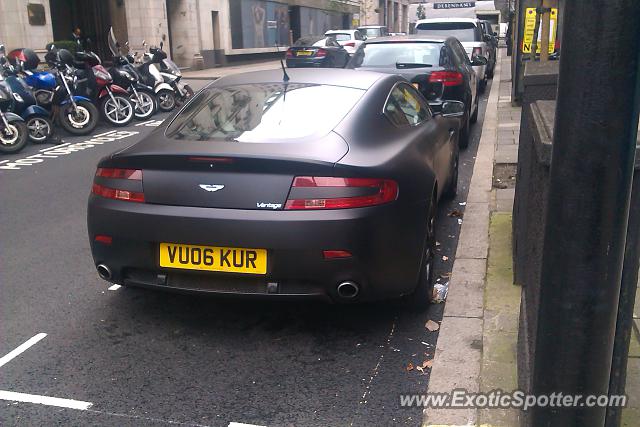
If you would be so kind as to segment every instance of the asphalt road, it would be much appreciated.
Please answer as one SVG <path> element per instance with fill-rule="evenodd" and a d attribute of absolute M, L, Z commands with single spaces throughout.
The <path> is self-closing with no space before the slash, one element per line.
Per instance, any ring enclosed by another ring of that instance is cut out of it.
<path fill-rule="evenodd" d="M 100 137 L 64 137 L 66 146 L 30 146 L 19 154 L 0 157 L 0 336 L 0 358 L 0 425 L 192 425 L 227 426 L 234 422 L 265 426 L 421 425 L 422 408 L 400 408 L 399 394 L 426 392 L 430 371 L 406 370 L 407 364 L 419 365 L 433 357 L 437 333 L 424 329 L 426 320 L 441 320 L 443 305 L 433 305 L 427 313 L 415 314 L 391 302 L 354 306 L 311 303 L 270 303 L 185 296 L 128 288 L 109 290 L 107 283 L 98 278 L 90 253 L 86 227 L 86 203 L 98 159 L 147 136 L 159 122 L 155 121 L 118 129 L 100 128 L 94 133 Z M 456 217 L 447 216 L 454 210 L 463 211 L 483 119 L 489 87 L 483 98 L 478 124 L 472 127 L 472 143 L 461 155 L 459 198 L 441 205 L 438 218 L 439 259 L 436 274 L 451 272 L 460 226 Z M 23 393 L 19 399 L 44 399 L 45 404 L 17 403 L 9 392 Z M 52 404 L 79 407 L 72 410 Z M 205 82 L 192 82 L 197 88 Z"/>

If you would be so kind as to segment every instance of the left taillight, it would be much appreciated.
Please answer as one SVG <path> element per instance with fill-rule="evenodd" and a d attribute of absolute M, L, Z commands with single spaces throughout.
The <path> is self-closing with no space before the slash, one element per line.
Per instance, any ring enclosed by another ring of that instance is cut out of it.
<path fill-rule="evenodd" d="M 97 168 L 92 189 L 92 193 L 98 196 L 111 199 L 118 200 L 145 203 L 144 194 L 142 190 L 142 170 L 132 169 L 108 168 Z M 128 181 L 140 181 L 139 187 L 140 191 L 135 191 L 131 189 L 131 185 L 123 185 L 121 184 Z M 105 178 L 98 182 L 97 178 Z"/>
<path fill-rule="evenodd" d="M 369 178 L 354 178 L 320 177 L 299 176 L 294 178 L 291 191 L 284 210 L 307 210 L 330 209 L 342 209 L 375 206 L 391 202 L 397 199 L 399 190 L 397 182 L 389 179 Z M 314 195 L 314 189 L 318 189 L 318 196 Z M 332 195 L 331 188 L 336 189 Z"/>

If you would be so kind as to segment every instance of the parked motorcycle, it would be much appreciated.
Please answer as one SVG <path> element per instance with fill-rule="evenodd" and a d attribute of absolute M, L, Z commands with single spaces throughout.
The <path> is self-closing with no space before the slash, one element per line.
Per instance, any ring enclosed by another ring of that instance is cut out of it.
<path fill-rule="evenodd" d="M 158 108 L 164 112 L 170 112 L 176 107 L 176 93 L 173 87 L 169 84 L 165 82 L 163 77 L 156 65 L 161 63 L 167 57 L 166 53 L 161 50 L 162 44 L 160 48 L 150 47 L 149 52 L 142 54 L 142 64 L 138 66 L 138 70 L 142 78 L 142 83 L 153 87 L 158 103 Z M 143 45 L 146 49 L 147 45 L 143 39 Z"/>
<path fill-rule="evenodd" d="M 170 58 L 165 58 L 158 64 L 160 68 L 160 73 L 166 83 L 170 84 L 176 93 L 176 99 L 179 105 L 182 105 L 189 98 L 193 96 L 194 92 L 190 85 L 181 83 L 182 74 L 178 66 Z M 162 49 L 163 44 L 161 41 L 160 45 L 160 49 Z"/>
<path fill-rule="evenodd" d="M 49 109 L 62 127 L 68 132 L 75 135 L 85 135 L 93 131 L 98 122 L 99 115 L 98 111 L 89 98 L 73 94 L 77 91 L 78 80 L 73 67 L 74 57 L 67 49 L 58 49 L 52 45 L 46 55 L 45 59 L 54 72 L 46 71 L 37 72 L 35 69 L 25 70 L 25 82 L 34 89 L 34 94 L 39 105 Z"/>
<path fill-rule="evenodd" d="M 129 98 L 129 93 L 122 87 L 113 83 L 113 79 L 110 73 L 102 65 L 102 61 L 94 52 L 78 50 L 75 55 L 75 65 L 78 69 L 75 74 L 83 84 L 80 87 L 83 94 L 96 102 L 104 119 L 111 124 L 115 126 L 124 126 L 130 124 L 134 117 L 134 107 Z"/>
<path fill-rule="evenodd" d="M 28 134 L 25 122 L 21 117 L 14 113 L 8 111 L 13 101 L 13 96 L 6 82 L 0 80 L 0 152 L 5 153 L 15 153 L 23 149 L 27 143 L 28 139 Z M 4 56 L 5 50 L 4 46 L 0 44 L 0 53 Z"/>
<path fill-rule="evenodd" d="M 28 130 L 28 136 L 31 141 L 35 143 L 43 143 L 47 141 L 53 133 L 53 125 L 49 111 L 38 105 L 32 89 L 27 84 L 20 74 L 24 67 L 36 68 L 40 60 L 35 53 L 29 49 L 16 49 L 5 56 L 0 53 L 0 73 L 12 93 L 13 99 L 12 105 L 9 108 L 10 111 L 19 115 L 24 119 Z"/>
<path fill-rule="evenodd" d="M 134 64 L 134 58 L 130 55 L 123 54 L 120 44 L 116 39 L 111 28 L 108 38 L 109 47 L 113 55 L 113 67 L 109 68 L 109 72 L 112 76 L 115 84 L 126 89 L 129 95 L 129 99 L 134 106 L 134 112 L 136 119 L 145 120 L 151 117 L 156 112 L 158 105 L 153 88 L 154 87 L 146 85 L 141 82 L 141 76 Z M 128 47 L 128 41 L 124 44 Z"/>

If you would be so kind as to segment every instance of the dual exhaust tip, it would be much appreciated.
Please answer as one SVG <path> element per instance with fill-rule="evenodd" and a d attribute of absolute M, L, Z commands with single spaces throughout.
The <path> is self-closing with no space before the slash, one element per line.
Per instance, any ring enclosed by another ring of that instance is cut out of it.
<path fill-rule="evenodd" d="M 353 299 L 358 296 L 359 292 L 359 285 L 352 281 L 347 281 L 340 283 L 337 287 L 337 293 L 340 298 L 345 299 Z"/>
<path fill-rule="evenodd" d="M 359 292 L 359 285 L 352 281 L 347 281 L 340 283 L 337 287 L 337 293 L 340 298 L 345 299 L 352 299 L 358 296 Z M 111 280 L 112 276 L 112 272 L 108 266 L 104 264 L 98 264 L 96 268 L 99 275 L 103 280 Z"/>
<path fill-rule="evenodd" d="M 109 267 L 104 264 L 99 264 L 96 266 L 99 276 L 104 280 L 110 280 L 112 277 L 112 273 Z"/>

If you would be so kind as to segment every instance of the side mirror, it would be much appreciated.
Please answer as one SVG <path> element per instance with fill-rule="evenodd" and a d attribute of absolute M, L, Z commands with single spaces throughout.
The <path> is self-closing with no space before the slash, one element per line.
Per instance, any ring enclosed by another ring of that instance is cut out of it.
<path fill-rule="evenodd" d="M 441 113 L 443 117 L 463 117 L 465 113 L 465 103 L 458 101 L 446 101 L 442 104 Z"/>
<path fill-rule="evenodd" d="M 484 34 L 483 37 L 483 41 L 488 42 L 490 42 L 492 40 L 490 35 L 488 34 Z"/>
<path fill-rule="evenodd" d="M 498 33 L 497 32 L 493 32 L 493 36 L 496 37 L 498 36 Z"/>
<path fill-rule="evenodd" d="M 4 45 L 2 44 L 0 44 L 0 52 L 1 54 L 5 54 L 6 50 Z"/>
<path fill-rule="evenodd" d="M 473 57 L 471 63 L 472 66 L 480 66 L 487 65 L 488 61 L 489 60 L 485 57 L 481 55 L 477 55 Z"/>

